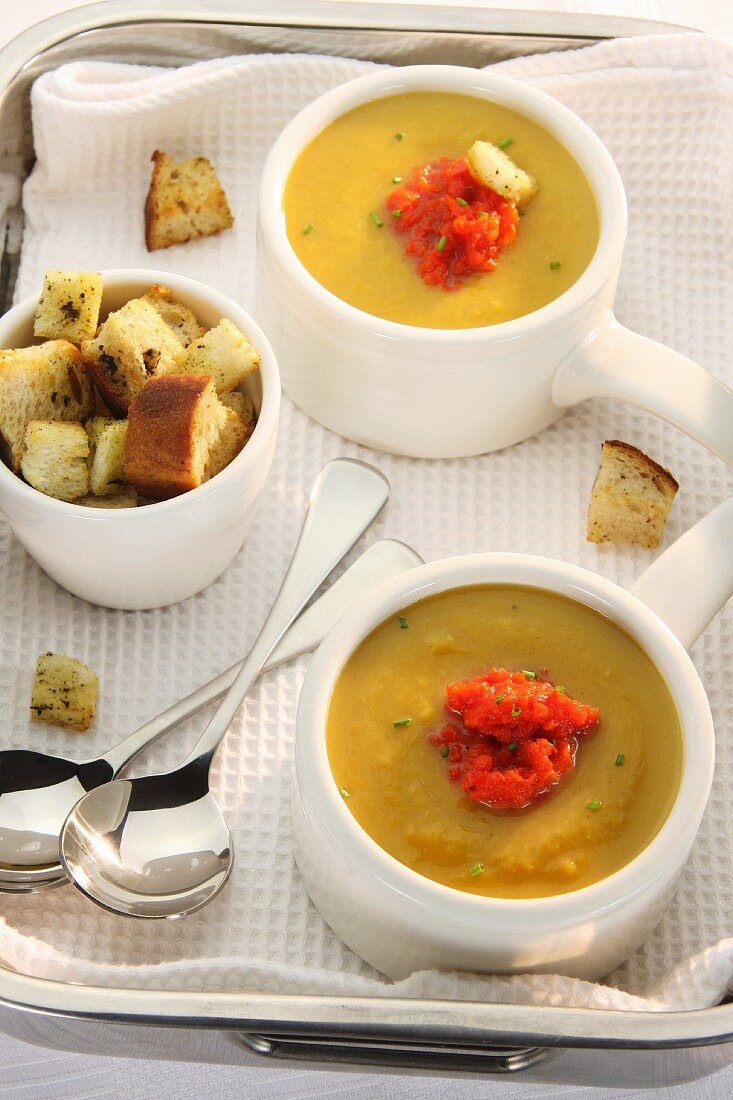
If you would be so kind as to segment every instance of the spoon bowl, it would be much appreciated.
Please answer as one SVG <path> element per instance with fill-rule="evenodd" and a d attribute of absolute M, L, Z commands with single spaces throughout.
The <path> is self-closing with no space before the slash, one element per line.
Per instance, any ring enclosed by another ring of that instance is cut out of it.
<path fill-rule="evenodd" d="M 233 863 L 232 838 L 218 806 L 208 787 L 208 764 L 198 759 L 172 772 L 111 782 L 88 793 L 70 813 L 65 826 L 61 858 L 65 872 L 102 906 L 117 913 L 150 919 L 173 918 L 194 912 L 210 902 L 226 884 Z"/>
<path fill-rule="evenodd" d="M 105 759 L 79 763 L 29 750 L 6 750 L 0 754 L 0 874 L 3 889 L 13 892 L 25 892 L 57 885 L 65 881 L 58 860 L 58 839 L 60 826 L 73 805 L 89 791 L 112 778 L 114 769 Z"/>

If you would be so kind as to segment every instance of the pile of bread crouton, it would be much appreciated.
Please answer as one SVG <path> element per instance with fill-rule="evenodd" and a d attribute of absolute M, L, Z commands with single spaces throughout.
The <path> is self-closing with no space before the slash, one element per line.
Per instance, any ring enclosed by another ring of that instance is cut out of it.
<path fill-rule="evenodd" d="M 101 274 L 87 272 L 47 271 L 35 317 L 34 334 L 45 342 L 26 348 L 0 350 L 0 450 L 8 466 L 39 491 L 58 499 L 92 507 L 124 508 L 166 499 L 194 488 L 216 475 L 240 452 L 255 427 L 253 400 L 237 389 L 244 378 L 259 367 L 259 357 L 243 333 L 226 317 L 207 332 L 190 309 L 176 300 L 168 287 L 155 284 L 98 323 L 103 289 Z"/>

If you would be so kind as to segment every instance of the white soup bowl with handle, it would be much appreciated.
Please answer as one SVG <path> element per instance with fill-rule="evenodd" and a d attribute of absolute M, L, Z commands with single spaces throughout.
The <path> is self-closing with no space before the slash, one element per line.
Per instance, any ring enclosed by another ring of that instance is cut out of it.
<path fill-rule="evenodd" d="M 383 69 L 340 85 L 311 102 L 285 127 L 269 153 L 262 175 L 258 205 L 259 311 L 276 351 L 286 392 L 303 410 L 331 430 L 372 448 L 417 457 L 459 457 L 497 450 L 527 438 L 555 421 L 567 407 L 598 396 L 614 397 L 653 412 L 700 441 L 733 465 L 733 391 L 681 354 L 619 325 L 612 311 L 627 229 L 626 201 L 620 174 L 603 143 L 577 115 L 543 92 L 511 78 L 466 67 L 431 65 Z M 432 329 L 385 320 L 354 307 L 327 290 L 303 266 L 288 241 L 282 200 L 290 171 L 303 149 L 328 125 L 343 114 L 372 100 L 417 91 L 460 93 L 509 107 L 536 122 L 563 144 L 582 168 L 594 195 L 601 224 L 594 257 L 574 284 L 549 304 L 516 319 L 476 328 Z"/>

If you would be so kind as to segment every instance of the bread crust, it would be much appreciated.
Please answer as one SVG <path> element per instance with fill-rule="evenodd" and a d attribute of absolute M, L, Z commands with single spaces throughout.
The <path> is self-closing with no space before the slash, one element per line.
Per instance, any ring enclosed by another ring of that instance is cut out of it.
<path fill-rule="evenodd" d="M 658 490 L 668 497 L 673 498 L 679 489 L 679 484 L 669 470 L 658 463 L 645 453 L 633 445 L 621 440 L 614 439 L 604 441 L 603 448 L 609 448 L 626 455 L 637 467 L 641 472 L 645 470 L 652 479 Z"/>
<path fill-rule="evenodd" d="M 194 468 L 196 422 L 201 403 L 208 388 L 213 391 L 213 381 L 209 375 L 169 375 L 151 378 L 130 404 L 128 412 L 128 428 L 124 447 L 123 466 L 126 481 L 142 496 L 164 499 L 175 496 L 194 488 L 201 482 Z"/>

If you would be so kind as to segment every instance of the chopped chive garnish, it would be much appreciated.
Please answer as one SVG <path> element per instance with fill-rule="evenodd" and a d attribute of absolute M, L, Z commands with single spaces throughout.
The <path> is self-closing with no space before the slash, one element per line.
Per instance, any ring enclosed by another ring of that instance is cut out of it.
<path fill-rule="evenodd" d="M 601 806 L 601 801 L 596 798 L 592 798 L 587 804 L 586 808 L 590 811 L 594 812 L 598 810 Z"/>
<path fill-rule="evenodd" d="M 460 206 L 465 207 L 468 205 L 468 201 L 461 197 L 456 197 L 456 201 Z"/>
<path fill-rule="evenodd" d="M 565 690 L 564 686 L 560 685 L 556 685 L 555 690 L 560 693 L 565 694 Z"/>
<path fill-rule="evenodd" d="M 488 216 L 488 212 L 486 211 L 480 211 L 479 216 L 483 218 L 489 217 Z"/>
<path fill-rule="evenodd" d="M 394 176 L 392 179 L 392 183 L 397 184 L 402 182 L 402 177 L 400 176 Z"/>
<path fill-rule="evenodd" d="M 391 212 L 391 216 L 394 218 L 398 218 L 402 216 L 402 209 L 398 209 Z"/>
<path fill-rule="evenodd" d="M 549 266 L 551 270 L 555 270 L 560 269 L 561 265 L 560 261 L 555 260 L 550 262 Z"/>
<path fill-rule="evenodd" d="M 514 143 L 512 137 L 507 137 L 498 142 L 498 148 L 502 150 L 507 148 Z"/>
<path fill-rule="evenodd" d="M 393 721 L 393 726 L 396 728 L 406 727 L 412 725 L 412 720 L 410 717 Z"/>
<path fill-rule="evenodd" d="M 498 704 L 499 703 L 506 697 L 503 693 L 494 697 L 494 702 Z"/>
<path fill-rule="evenodd" d="M 471 876 L 475 876 L 484 872 L 486 867 L 481 863 L 476 863 L 469 869 L 469 873 Z"/>
<path fill-rule="evenodd" d="M 507 745 L 508 750 L 514 752 L 519 745 L 519 742 L 520 741 L 516 740 Z"/>
<path fill-rule="evenodd" d="M 535 672 L 527 670 L 522 670 L 523 674 L 527 680 L 532 680 L 536 679 L 537 674 Z"/>
<path fill-rule="evenodd" d="M 383 221 L 375 211 L 370 211 L 370 217 L 374 224 L 378 227 L 383 227 Z"/>
<path fill-rule="evenodd" d="M 399 617 L 398 621 L 401 629 L 405 630 L 408 629 L 408 625 L 407 621 L 405 617 Z"/>
<path fill-rule="evenodd" d="M 511 715 L 512 717 L 516 717 L 520 715 L 521 711 L 521 708 L 517 706 L 512 707 Z"/>
<path fill-rule="evenodd" d="M 622 766 L 625 760 L 625 754 L 618 754 L 615 759 L 615 766 L 617 767 Z"/>
<path fill-rule="evenodd" d="M 447 242 L 447 237 L 444 235 L 442 235 L 439 240 L 436 247 L 438 251 L 442 251 L 444 249 Z"/>
<path fill-rule="evenodd" d="M 341 787 L 339 792 L 345 800 L 351 797 L 351 793 L 346 787 Z"/>
<path fill-rule="evenodd" d="M 404 132 L 396 132 L 395 135 L 396 140 L 400 141 L 402 140 L 404 136 Z"/>
<path fill-rule="evenodd" d="M 314 227 L 313 223 L 309 222 L 303 229 L 303 234 L 308 234 L 312 231 Z"/>
<path fill-rule="evenodd" d="M 448 757 L 449 753 L 449 747 L 448 745 L 444 745 L 441 749 L 441 757 L 445 758 Z"/>

